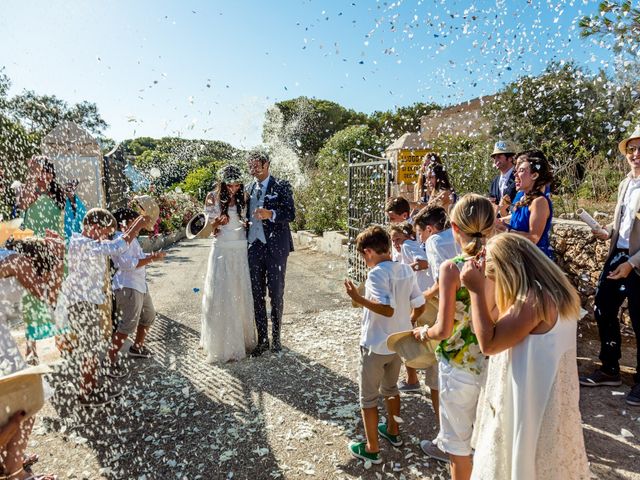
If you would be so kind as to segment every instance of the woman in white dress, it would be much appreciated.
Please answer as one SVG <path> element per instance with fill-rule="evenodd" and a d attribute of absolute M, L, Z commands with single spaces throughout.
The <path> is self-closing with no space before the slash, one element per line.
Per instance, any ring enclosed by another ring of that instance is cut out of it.
<path fill-rule="evenodd" d="M 9 313 L 27 291 L 39 299 L 51 304 L 55 302 L 63 278 L 64 241 L 56 234 L 48 230 L 46 239 L 32 239 L 18 242 L 13 246 L 14 250 L 0 249 L 0 377 L 26 368 L 26 364 L 11 334 L 8 323 Z M 34 421 L 34 417 L 26 419 L 19 413 L 11 417 L 9 423 L 0 427 L 0 474 L 16 480 L 28 479 L 37 480 L 55 480 L 55 475 L 33 475 L 29 467 L 37 460 L 37 456 L 25 456 L 24 452 Z"/>
<path fill-rule="evenodd" d="M 208 220 L 213 224 L 214 238 L 208 262 L 208 267 L 203 290 L 201 344 L 207 355 L 207 363 L 242 360 L 257 344 L 257 336 L 254 318 L 254 309 L 248 263 L 245 215 L 245 197 L 241 172 L 237 167 L 229 165 L 221 170 L 221 180 L 215 193 L 209 193 L 205 203 Z"/>
<path fill-rule="evenodd" d="M 590 479 L 584 443 L 579 406 L 579 390 L 576 357 L 576 328 L 580 313 L 580 301 L 577 293 L 562 271 L 530 241 L 519 235 L 504 233 L 488 241 L 486 249 L 486 276 L 495 281 L 496 303 L 501 316 L 495 324 L 491 319 L 484 293 L 485 286 L 484 261 L 466 262 L 461 277 L 471 296 L 473 325 L 482 352 L 490 357 L 486 381 L 479 400 L 474 435 L 476 448 L 471 479 L 554 480 Z"/>

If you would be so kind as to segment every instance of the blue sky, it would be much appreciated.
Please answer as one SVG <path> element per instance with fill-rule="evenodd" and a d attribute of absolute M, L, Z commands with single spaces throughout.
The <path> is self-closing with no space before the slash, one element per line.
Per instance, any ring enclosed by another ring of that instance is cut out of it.
<path fill-rule="evenodd" d="M 286 0 L 260 1 L 64 1 L 4 0 L 0 26 L 0 62 L 13 83 L 11 94 L 30 88 L 40 94 L 54 94 L 70 102 L 85 100 L 95 102 L 110 127 L 105 134 L 117 140 L 144 135 L 158 137 L 167 135 L 224 140 L 238 146 L 252 146 L 259 142 L 264 110 L 273 102 L 302 95 L 336 101 L 344 106 L 368 113 L 422 101 L 449 104 L 492 93 L 520 75 L 540 73 L 549 61 L 575 59 L 593 71 L 612 62 L 609 51 L 579 37 L 575 19 L 597 10 L 597 1 L 530 0 L 465 2 L 432 0 L 406 2 Z"/>

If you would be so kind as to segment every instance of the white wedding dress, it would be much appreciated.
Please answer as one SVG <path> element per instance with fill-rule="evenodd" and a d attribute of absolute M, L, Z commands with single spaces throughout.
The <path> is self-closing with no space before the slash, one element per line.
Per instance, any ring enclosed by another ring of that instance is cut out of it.
<path fill-rule="evenodd" d="M 23 369 L 27 367 L 19 351 L 18 346 L 13 338 L 9 328 L 8 321 L 9 314 L 13 309 L 14 305 L 20 302 L 24 290 L 15 277 L 9 277 L 0 279 L 0 376 L 7 375 Z M 0 249 L 0 261 L 15 253 L 15 252 L 6 250 Z"/>
<path fill-rule="evenodd" d="M 254 317 L 254 310 L 248 262 L 246 231 L 234 205 L 229 210 L 229 222 L 220 228 L 218 234 L 213 240 L 203 292 L 200 344 L 205 352 L 209 363 L 242 360 L 257 344 L 257 335 Z M 206 209 L 210 219 L 217 217 L 220 213 L 219 205 Z"/>

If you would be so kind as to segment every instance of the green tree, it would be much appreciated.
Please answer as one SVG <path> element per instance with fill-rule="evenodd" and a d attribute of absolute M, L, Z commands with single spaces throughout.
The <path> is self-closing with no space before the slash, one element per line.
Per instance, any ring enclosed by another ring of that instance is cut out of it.
<path fill-rule="evenodd" d="M 639 51 L 640 33 L 640 8 L 634 8 L 632 0 L 604 0 L 599 3 L 598 13 L 581 17 L 579 24 L 581 37 L 592 37 L 609 41 L 614 53 L 626 53 L 635 58 Z"/>
<path fill-rule="evenodd" d="M 11 83 L 7 75 L 0 68 L 0 215 L 5 219 L 11 211 L 14 201 L 13 193 L 10 187 L 14 180 L 23 180 L 26 172 L 26 160 L 32 155 L 37 152 L 39 143 L 37 138 L 33 135 L 28 133 L 20 123 L 12 118 L 10 114 L 8 93 Z"/>
<path fill-rule="evenodd" d="M 165 189 L 184 181 L 189 173 L 200 167 L 207 166 L 222 159 L 229 163 L 239 164 L 243 159 L 243 153 L 226 142 L 217 141 L 184 139 L 175 137 L 166 137 L 159 139 L 154 139 L 147 137 L 124 141 L 128 152 L 134 155 L 134 165 L 142 172 L 148 174 L 157 188 Z M 157 169 L 160 173 L 159 178 L 151 175 L 152 169 Z"/>
<path fill-rule="evenodd" d="M 611 122 L 614 130 L 622 134 L 628 126 L 625 122 L 636 124 L 640 121 L 638 110 L 640 103 L 640 63 L 636 60 L 640 52 L 640 8 L 634 8 L 630 0 L 606 0 L 599 3 L 597 14 L 585 16 L 579 22 L 581 37 L 586 38 L 592 38 L 594 43 L 607 45 L 616 55 L 615 60 L 615 77 L 609 84 L 609 108 L 613 115 Z"/>
<path fill-rule="evenodd" d="M 493 139 L 482 136 L 471 138 L 467 136 L 454 136 L 442 135 L 433 141 L 433 151 L 438 152 L 441 157 L 454 190 L 460 195 L 472 192 L 481 193 L 488 193 L 491 180 L 497 173 L 490 160 L 493 143 Z"/>
<path fill-rule="evenodd" d="M 333 135 L 317 154 L 317 168 L 310 172 L 310 180 L 307 186 L 296 191 L 296 202 L 298 214 L 297 223 L 298 228 L 308 228 L 318 233 L 328 230 L 345 230 L 347 223 L 347 192 L 348 160 L 349 152 L 353 149 L 358 149 L 379 156 L 384 148 L 379 137 L 367 126 L 360 125 L 347 127 Z"/>
<path fill-rule="evenodd" d="M 53 95 L 39 95 L 32 91 L 26 91 L 8 100 L 7 107 L 13 118 L 25 126 L 28 132 L 36 134 L 41 137 L 45 135 L 63 121 L 72 121 L 96 135 L 100 135 L 108 125 L 99 114 L 96 104 L 85 101 L 72 105 Z"/>
<path fill-rule="evenodd" d="M 315 99 L 302 96 L 294 99 L 278 102 L 266 112 L 262 135 L 263 141 L 266 145 L 281 143 L 287 145 L 301 157 L 305 166 L 315 166 L 314 157 L 332 135 L 349 125 L 365 124 L 367 120 L 366 115 L 344 107 L 332 101 Z"/>
<path fill-rule="evenodd" d="M 138 138 L 124 140 L 123 145 L 128 153 L 135 156 L 139 156 L 147 150 L 155 150 L 158 145 L 158 140 L 150 137 L 136 137 Z"/>
<path fill-rule="evenodd" d="M 411 105 L 397 108 L 393 111 L 376 111 L 371 114 L 367 123 L 381 138 L 385 143 L 389 144 L 405 133 L 410 132 L 419 132 L 421 124 L 421 118 L 436 110 L 441 110 L 440 106 L 434 103 L 428 103 L 418 102 Z"/>
<path fill-rule="evenodd" d="M 483 111 L 493 125 L 492 132 L 494 136 L 516 141 L 523 149 L 540 148 L 553 160 L 555 172 L 567 189 L 574 190 L 583 176 L 586 162 L 596 155 L 610 150 L 618 134 L 615 125 L 621 123 L 621 113 L 612 111 L 610 107 L 612 100 L 610 82 L 604 74 L 592 75 L 570 62 L 565 64 L 551 63 L 542 75 L 535 77 L 523 77 L 505 87 Z"/>
<path fill-rule="evenodd" d="M 188 173 L 184 181 L 176 186 L 178 186 L 186 193 L 193 195 L 201 201 L 204 201 L 207 193 L 213 190 L 216 183 L 216 173 L 224 163 L 223 161 L 215 161 L 205 166 L 196 168 L 196 169 Z"/>

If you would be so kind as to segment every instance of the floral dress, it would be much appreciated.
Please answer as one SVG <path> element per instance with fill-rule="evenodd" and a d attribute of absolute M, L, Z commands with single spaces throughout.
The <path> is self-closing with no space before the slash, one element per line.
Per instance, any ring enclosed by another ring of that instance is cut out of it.
<path fill-rule="evenodd" d="M 441 341 L 436 349 L 436 355 L 438 360 L 445 361 L 455 367 L 460 368 L 474 374 L 479 375 L 483 372 L 486 361 L 484 356 L 481 352 L 477 339 L 472 327 L 470 308 L 470 296 L 466 287 L 462 286 L 456 291 L 456 308 L 453 332 L 449 338 Z M 452 259 L 452 261 L 460 270 L 466 259 L 461 255 Z"/>
<path fill-rule="evenodd" d="M 486 361 L 481 351 L 475 334 L 472 329 L 469 291 L 462 286 L 456 291 L 456 308 L 452 333 L 450 337 L 440 342 L 435 352 L 438 359 L 438 381 L 440 397 L 439 419 L 440 429 L 436 442 L 439 448 L 450 455 L 463 456 L 472 455 L 471 442 L 476 415 L 477 403 L 480 391 Z M 457 256 L 451 260 L 457 268 L 461 268 L 465 260 L 464 256 Z"/>
<path fill-rule="evenodd" d="M 33 230 L 36 237 L 44 237 L 47 230 L 52 230 L 64 237 L 63 212 L 47 194 L 41 194 L 38 198 L 25 212 L 23 224 L 25 228 Z M 26 325 L 25 333 L 28 340 L 41 340 L 57 334 L 55 321 L 52 317 L 50 308 L 46 303 L 29 293 L 25 293 L 23 300 L 23 319 Z"/>

